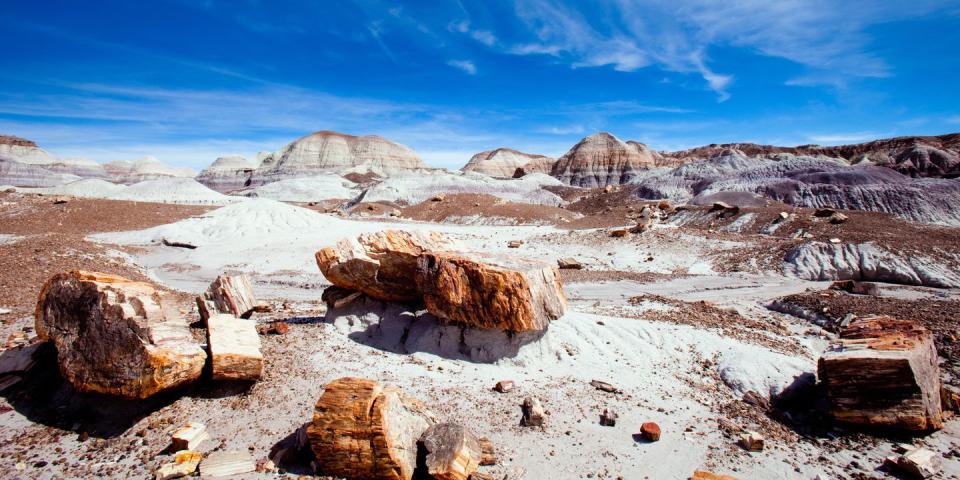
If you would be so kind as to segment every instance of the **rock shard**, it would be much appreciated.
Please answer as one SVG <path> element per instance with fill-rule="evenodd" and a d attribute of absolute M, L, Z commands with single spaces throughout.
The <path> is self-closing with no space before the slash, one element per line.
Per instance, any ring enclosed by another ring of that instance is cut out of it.
<path fill-rule="evenodd" d="M 426 471 L 434 480 L 467 480 L 471 474 L 477 470 L 483 455 L 482 445 L 477 437 L 463 426 L 452 423 L 443 423 L 430 426 L 423 434 L 420 441 L 426 452 L 425 463 Z"/>
<path fill-rule="evenodd" d="M 59 368 L 63 376 L 78 390 L 108 394 L 134 399 L 142 399 L 161 391 L 176 388 L 200 378 L 207 355 L 192 336 L 186 319 L 182 316 L 171 298 L 151 285 L 108 274 L 84 271 L 71 271 L 55 275 L 47 281 L 40 292 L 35 314 L 37 335 L 44 340 L 50 340 L 56 348 Z"/>
<path fill-rule="evenodd" d="M 253 312 L 264 309 L 255 299 L 250 279 L 247 275 L 239 275 L 233 276 L 221 275 L 214 280 L 203 295 L 197 297 L 197 303 L 201 318 L 206 321 L 208 317 L 218 313 L 231 315 L 242 318 L 249 318 Z"/>
<path fill-rule="evenodd" d="M 556 268 L 542 262 L 513 256 L 430 252 L 426 252 L 419 257 L 416 279 L 417 288 L 421 291 L 428 311 L 440 318 L 473 327 L 517 332 L 545 330 L 550 322 L 562 316 L 566 309 L 566 301 Z"/>
<path fill-rule="evenodd" d="M 414 281 L 418 257 L 426 251 L 444 251 L 456 249 L 456 244 L 438 232 L 385 230 L 380 232 L 364 234 L 356 238 L 343 239 L 334 247 L 323 248 L 315 254 L 318 266 L 325 277 L 332 283 L 340 287 L 362 292 L 374 298 L 389 301 L 418 301 L 421 296 Z"/>
<path fill-rule="evenodd" d="M 886 317 L 854 319 L 841 333 L 839 342 L 822 355 L 818 363 L 818 375 L 825 388 L 831 403 L 831 412 L 838 421 L 853 424 L 910 431 L 926 431 L 943 428 L 943 416 L 940 395 L 940 381 L 937 354 L 931 333 L 913 322 Z"/>
<path fill-rule="evenodd" d="M 523 401 L 521 408 L 522 412 L 521 425 L 528 427 L 542 426 L 544 421 L 545 412 L 539 400 L 534 397 L 526 397 Z"/>
<path fill-rule="evenodd" d="M 319 470 L 324 474 L 354 479 L 410 480 L 413 476 L 417 460 L 417 442 L 428 428 L 435 423 L 432 414 L 419 402 L 403 395 L 398 388 L 383 386 L 374 380 L 346 377 L 328 383 L 316 404 L 312 420 L 307 429 L 309 444 L 317 459 Z"/>

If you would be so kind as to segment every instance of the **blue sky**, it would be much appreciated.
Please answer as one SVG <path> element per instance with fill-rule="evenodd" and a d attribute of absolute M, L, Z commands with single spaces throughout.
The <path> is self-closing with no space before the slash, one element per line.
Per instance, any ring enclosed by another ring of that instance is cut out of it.
<path fill-rule="evenodd" d="M 586 1 L 446 1 L 398 2 L 356 1 L 114 1 L 78 2 L 2 0 L 0 59 L 0 131 L 33 139 L 58 156 L 86 156 L 102 162 L 152 154 L 167 162 L 201 169 L 219 155 L 274 150 L 311 131 L 327 129 L 356 134 L 378 134 L 410 146 L 432 165 L 458 168 L 476 151 L 507 146 L 534 153 L 560 155 L 582 137 L 601 129 L 666 151 L 711 143 L 838 144 L 899 135 L 960 132 L 960 0 L 935 2 L 754 0 Z"/>

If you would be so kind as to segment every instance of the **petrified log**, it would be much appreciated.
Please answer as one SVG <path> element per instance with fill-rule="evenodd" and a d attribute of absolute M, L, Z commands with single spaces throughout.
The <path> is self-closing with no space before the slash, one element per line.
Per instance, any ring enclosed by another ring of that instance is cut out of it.
<path fill-rule="evenodd" d="M 482 447 L 478 438 L 463 426 L 452 423 L 443 423 L 431 426 L 423 434 L 420 441 L 426 451 L 425 464 L 428 474 L 436 480 L 467 480 L 471 473 L 477 470 L 482 456 Z"/>
<path fill-rule="evenodd" d="M 381 386 L 378 382 L 366 379 L 347 377 L 332 381 L 325 386 L 324 392 L 316 404 L 313 418 L 307 429 L 307 436 L 322 473 L 352 479 L 410 480 L 416 467 L 418 441 L 429 426 L 435 423 L 432 416 L 421 403 L 403 395 L 398 388 Z"/>
<path fill-rule="evenodd" d="M 212 282 L 205 293 L 196 299 L 201 319 L 205 321 L 211 316 L 219 313 L 231 315 L 242 318 L 250 318 L 253 312 L 265 308 L 258 304 L 254 296 L 250 280 L 247 275 L 238 275 L 234 276 L 220 275 Z"/>
<path fill-rule="evenodd" d="M 545 330 L 550 321 L 562 316 L 566 308 L 566 301 L 556 268 L 545 263 L 513 256 L 425 252 L 419 257 L 416 282 L 428 311 L 440 318 L 473 327 L 517 332 Z"/>
<path fill-rule="evenodd" d="M 936 351 L 931 333 L 913 322 L 884 317 L 853 320 L 841 334 L 840 340 L 823 354 L 818 363 L 818 373 L 830 399 L 832 413 L 838 421 L 855 424 L 915 431 L 923 431 L 942 428 L 943 420 L 940 396 L 940 382 Z"/>
<path fill-rule="evenodd" d="M 207 355 L 191 335 L 187 320 L 180 314 L 172 298 L 148 284 L 102 273 L 79 271 L 71 271 L 53 276 L 42 288 L 35 313 L 37 336 L 52 341 L 57 351 L 59 368 L 63 376 L 78 390 L 116 395 L 128 398 L 146 398 L 160 391 L 177 387 L 200 378 Z"/>
<path fill-rule="evenodd" d="M 236 475 L 253 472 L 257 469 L 253 458 L 248 451 L 242 450 L 237 451 L 216 451 L 211 453 L 204 459 L 200 465 L 200 469 L 201 477 L 222 477 Z"/>
<path fill-rule="evenodd" d="M 414 281 L 418 257 L 426 251 L 447 251 L 456 249 L 454 242 L 437 232 L 385 230 L 380 232 L 364 234 L 356 238 L 343 239 L 334 247 L 326 247 L 315 254 L 318 267 L 326 278 L 336 286 L 365 293 L 371 297 L 388 301 L 419 301 L 420 295 Z"/>
<path fill-rule="evenodd" d="M 576 269 L 578 270 L 583 268 L 583 265 L 577 260 L 573 258 L 562 258 L 557 260 L 559 269 Z"/>
<path fill-rule="evenodd" d="M 260 378 L 263 366 L 263 357 L 260 350 L 261 342 L 254 321 L 250 320 L 240 319 L 232 315 L 222 314 L 215 314 L 207 319 L 207 331 L 212 367 L 212 378 L 218 380 L 232 380 L 255 381 Z"/>

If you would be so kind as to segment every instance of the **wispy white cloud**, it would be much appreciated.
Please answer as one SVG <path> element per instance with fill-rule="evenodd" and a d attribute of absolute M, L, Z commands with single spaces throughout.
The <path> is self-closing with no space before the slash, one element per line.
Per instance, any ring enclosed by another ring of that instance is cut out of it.
<path fill-rule="evenodd" d="M 450 66 L 461 70 L 470 75 L 475 75 L 477 72 L 477 68 L 473 62 L 468 60 L 451 60 L 446 63 Z"/>
<path fill-rule="evenodd" d="M 477 29 L 471 28 L 471 23 L 467 20 L 463 20 L 459 22 L 451 23 L 448 28 L 451 31 L 467 35 L 484 45 L 488 46 L 492 46 L 497 43 L 497 38 L 493 33 L 488 30 Z"/>

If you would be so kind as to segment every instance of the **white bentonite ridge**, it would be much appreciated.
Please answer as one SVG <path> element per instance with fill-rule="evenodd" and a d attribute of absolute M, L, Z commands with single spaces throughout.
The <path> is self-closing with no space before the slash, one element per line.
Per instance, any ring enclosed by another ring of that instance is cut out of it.
<path fill-rule="evenodd" d="M 334 199 L 350 200 L 360 194 L 356 184 L 336 174 L 321 174 L 307 177 L 285 179 L 270 183 L 239 193 L 241 195 L 252 197 L 265 198 L 279 201 L 298 202 L 302 203 Z"/>
<path fill-rule="evenodd" d="M 243 198 L 227 196 L 210 189 L 189 178 L 162 178 L 140 182 L 129 186 L 96 179 L 84 179 L 53 187 L 31 189 L 23 188 L 22 191 L 75 197 L 159 203 L 210 205 L 223 205 L 243 201 Z"/>
<path fill-rule="evenodd" d="M 103 165 L 110 177 L 115 182 L 125 184 L 132 184 L 146 180 L 173 177 L 192 178 L 197 174 L 193 169 L 182 167 L 173 167 L 165 164 L 155 157 L 151 156 L 147 156 L 132 161 L 122 160 L 110 162 Z"/>

